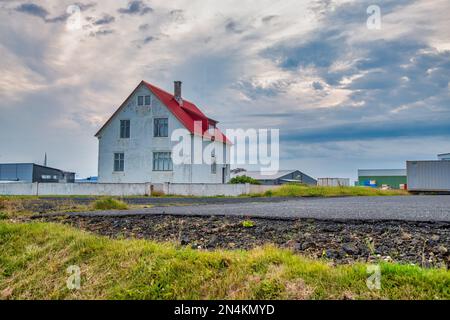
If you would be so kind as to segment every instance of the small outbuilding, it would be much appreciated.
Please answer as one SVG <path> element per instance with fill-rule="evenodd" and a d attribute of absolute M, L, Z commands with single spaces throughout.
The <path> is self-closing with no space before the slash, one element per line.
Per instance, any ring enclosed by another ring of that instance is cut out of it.
<path fill-rule="evenodd" d="M 294 183 L 312 185 L 317 185 L 317 180 L 302 172 L 298 170 L 281 170 L 276 173 L 272 175 L 262 175 L 260 171 L 240 171 L 236 173 L 232 174 L 232 177 L 243 176 L 247 176 L 252 178 L 258 181 L 263 185 L 280 185 L 290 183 Z"/>
<path fill-rule="evenodd" d="M 75 180 L 75 173 L 61 170 L 32 163 L 9 163 L 5 164 L 0 164 L 0 182 L 26 182 L 31 183 L 35 182 L 44 183 L 73 183 Z"/>

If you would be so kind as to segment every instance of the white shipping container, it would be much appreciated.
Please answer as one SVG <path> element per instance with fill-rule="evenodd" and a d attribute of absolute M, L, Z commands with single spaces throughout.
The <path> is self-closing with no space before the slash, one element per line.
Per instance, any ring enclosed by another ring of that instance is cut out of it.
<path fill-rule="evenodd" d="M 350 186 L 350 179 L 348 178 L 318 178 L 318 182 L 317 185 L 320 186 L 330 186 L 334 187 L 343 186 Z"/>
<path fill-rule="evenodd" d="M 444 160 L 439 161 L 407 161 L 407 188 L 411 191 L 437 191 L 450 192 L 450 161 Z"/>

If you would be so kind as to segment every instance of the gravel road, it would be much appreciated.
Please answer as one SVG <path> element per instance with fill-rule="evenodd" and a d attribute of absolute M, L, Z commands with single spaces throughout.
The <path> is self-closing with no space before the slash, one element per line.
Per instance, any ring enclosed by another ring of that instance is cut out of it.
<path fill-rule="evenodd" d="M 238 203 L 228 202 L 212 204 L 173 206 L 161 207 L 122 211 L 104 211 L 77 213 L 72 214 L 84 216 L 125 215 L 160 214 L 187 215 L 211 215 L 244 216 L 283 218 L 304 218 L 350 220 L 396 220 L 419 221 L 450 221 L 450 196 L 427 196 L 363 197 L 317 198 L 277 199 L 277 202 L 260 201 L 256 199 Z"/>

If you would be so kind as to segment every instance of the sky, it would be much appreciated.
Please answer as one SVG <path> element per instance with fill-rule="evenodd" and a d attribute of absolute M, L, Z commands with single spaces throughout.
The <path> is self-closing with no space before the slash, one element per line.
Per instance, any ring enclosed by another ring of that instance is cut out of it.
<path fill-rule="evenodd" d="M 200 0 L 148 0 L 10 1 L 0 0 L 0 163 L 17 162 L 42 162 L 46 151 L 49 166 L 76 172 L 81 177 L 97 175 L 98 144 L 95 133 L 131 92 L 142 79 L 172 92 L 174 79 L 183 81 L 183 96 L 196 104 L 210 117 L 220 121 L 219 128 L 257 128 L 280 129 L 281 169 L 299 169 L 314 177 L 356 177 L 358 168 L 404 168 L 406 160 L 436 159 L 436 154 L 450 152 L 450 2 L 446 0 L 405 1 L 299 0 L 230 0 L 224 1 Z M 367 21 L 375 14 L 367 8 L 375 4 L 380 10 L 379 28 L 368 27 Z"/>

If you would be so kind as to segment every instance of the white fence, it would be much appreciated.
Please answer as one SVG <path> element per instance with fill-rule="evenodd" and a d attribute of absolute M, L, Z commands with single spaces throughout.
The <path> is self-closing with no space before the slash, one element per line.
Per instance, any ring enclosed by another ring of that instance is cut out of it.
<path fill-rule="evenodd" d="M 0 183 L 0 195 L 63 195 L 100 195 L 123 196 L 128 196 L 151 195 L 151 184 L 147 183 L 137 184 L 108 184 L 86 183 Z"/>
<path fill-rule="evenodd" d="M 149 196 L 156 192 L 167 195 L 194 196 L 236 196 L 249 194 L 262 193 L 268 190 L 279 188 L 279 186 L 270 186 L 243 184 L 174 184 L 168 183 L 160 184 L 142 183 L 138 184 L 124 183 L 0 183 L 0 195 L 26 195 L 43 196 L 58 195 L 63 196 L 80 195 L 88 195 L 133 196 Z"/>

